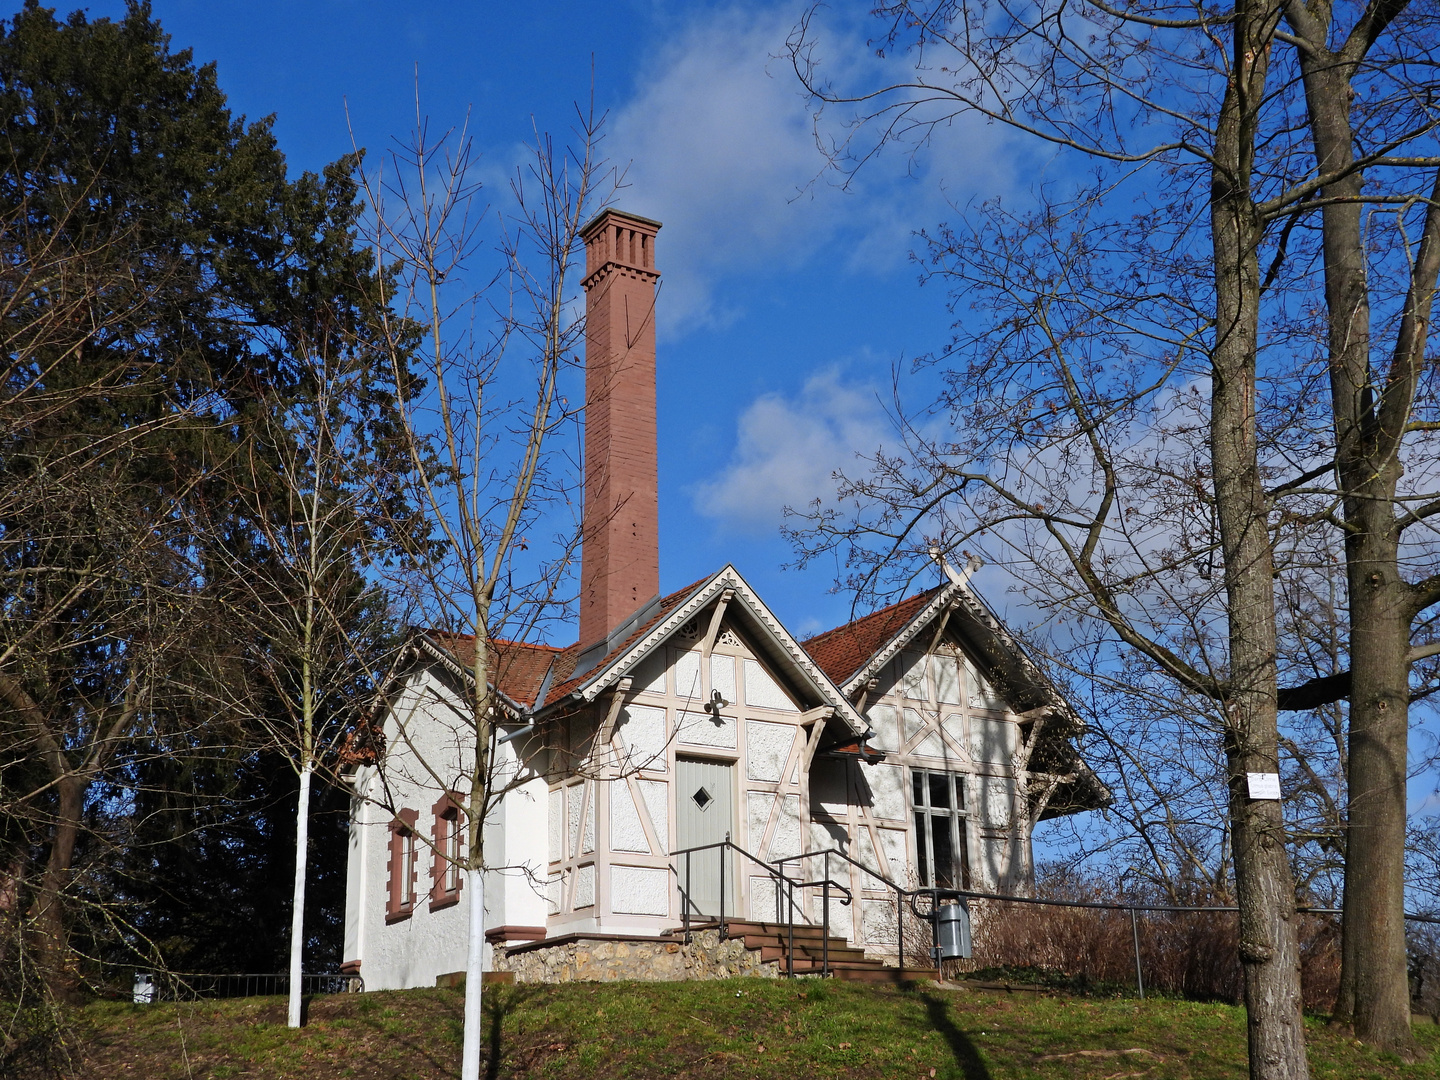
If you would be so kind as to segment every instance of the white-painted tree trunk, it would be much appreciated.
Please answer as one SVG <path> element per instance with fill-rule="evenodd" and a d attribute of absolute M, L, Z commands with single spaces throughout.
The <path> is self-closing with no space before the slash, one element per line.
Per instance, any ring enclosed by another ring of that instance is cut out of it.
<path fill-rule="evenodd" d="M 480 1070 L 482 1019 L 482 978 L 484 931 L 484 898 L 483 871 L 473 868 L 466 870 L 466 886 L 469 897 L 469 932 L 463 1022 L 463 1047 L 461 1080 L 479 1080 Z"/>
<path fill-rule="evenodd" d="M 313 760 L 307 760 L 300 773 L 300 783 L 297 807 L 295 869 L 292 908 L 292 923 L 290 948 L 288 1024 L 292 1028 L 301 1027 L 301 978 L 304 935 L 304 902 L 307 866 L 308 840 L 308 811 L 312 775 L 314 767 Z"/>

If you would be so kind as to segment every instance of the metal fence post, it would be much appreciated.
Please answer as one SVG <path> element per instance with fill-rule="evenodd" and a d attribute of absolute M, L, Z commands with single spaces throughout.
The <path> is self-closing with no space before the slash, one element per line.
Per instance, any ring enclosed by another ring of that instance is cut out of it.
<path fill-rule="evenodd" d="M 794 972 L 794 922 L 795 912 L 794 889 L 794 881 L 788 881 L 788 935 L 787 958 L 787 975 L 793 978 Z"/>
<path fill-rule="evenodd" d="M 1134 944 L 1137 985 L 1138 993 L 1141 1000 L 1145 998 L 1142 969 L 1140 946 L 1138 935 L 1138 926 L 1136 910 L 1133 906 L 1129 908 L 1132 925 L 1132 932 Z"/>
<path fill-rule="evenodd" d="M 896 885 L 897 915 L 897 940 L 899 969 L 903 976 L 905 964 L 903 927 L 903 899 L 900 887 Z"/>
<path fill-rule="evenodd" d="M 828 946 L 829 936 L 829 878 L 827 877 L 823 880 L 822 889 L 823 918 L 822 923 L 822 974 L 829 976 Z M 828 868 L 828 856 L 827 858 L 827 870 Z"/>
<path fill-rule="evenodd" d="M 726 938 L 725 902 L 726 898 L 726 876 L 725 871 L 730 841 L 728 831 L 726 840 L 719 849 L 720 863 L 720 898 L 719 921 L 719 939 L 723 942 Z"/>

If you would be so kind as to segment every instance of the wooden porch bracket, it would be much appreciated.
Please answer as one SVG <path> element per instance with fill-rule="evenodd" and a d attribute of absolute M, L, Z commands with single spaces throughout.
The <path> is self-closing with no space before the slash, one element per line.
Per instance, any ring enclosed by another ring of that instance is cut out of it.
<path fill-rule="evenodd" d="M 955 610 L 956 604 L 950 603 L 945 606 L 936 625 L 936 629 L 928 652 L 933 654 L 936 650 L 942 639 L 952 612 Z"/>
<path fill-rule="evenodd" d="M 801 761 L 801 769 L 802 775 L 808 774 L 825 727 L 825 723 L 834 712 L 833 707 L 824 708 L 811 710 L 802 717 L 802 725 L 805 718 L 813 713 L 823 715 L 816 715 L 804 749 Z"/>
<path fill-rule="evenodd" d="M 827 720 L 835 714 L 835 706 L 824 705 L 813 708 L 802 713 L 797 722 L 799 726 L 803 727 L 816 720 Z"/>
<path fill-rule="evenodd" d="M 614 733 L 617 718 L 625 697 L 632 687 L 632 680 L 629 676 L 618 681 L 612 693 L 610 704 L 606 717 L 596 738 L 596 753 L 609 746 Z"/>
<path fill-rule="evenodd" d="M 708 660 L 719 633 L 723 618 L 729 603 L 735 595 L 734 589 L 725 589 L 720 595 L 713 611 L 709 626 L 702 647 L 702 660 Z"/>
<path fill-rule="evenodd" d="M 864 683 L 860 688 L 854 702 L 854 706 L 857 711 L 863 714 L 868 701 L 869 696 L 878 686 L 879 679 L 875 678 L 871 678 Z"/>

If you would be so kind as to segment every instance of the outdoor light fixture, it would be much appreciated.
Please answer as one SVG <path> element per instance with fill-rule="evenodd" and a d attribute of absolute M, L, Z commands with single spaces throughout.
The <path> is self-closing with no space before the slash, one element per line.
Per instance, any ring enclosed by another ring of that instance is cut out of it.
<path fill-rule="evenodd" d="M 717 723 L 722 720 L 721 714 L 721 710 L 731 704 L 721 694 L 719 690 L 713 690 L 710 699 L 704 706 L 705 711 L 711 714 Z"/>

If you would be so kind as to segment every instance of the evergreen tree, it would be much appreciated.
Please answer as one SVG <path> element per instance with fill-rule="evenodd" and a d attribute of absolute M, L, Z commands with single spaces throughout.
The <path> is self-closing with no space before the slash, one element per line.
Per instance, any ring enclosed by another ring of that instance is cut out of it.
<path fill-rule="evenodd" d="M 289 857 L 276 817 L 295 784 L 268 735 L 219 708 L 215 686 L 253 681 L 266 646 L 237 602 L 266 603 L 236 576 L 268 565 L 266 516 L 285 516 L 281 414 L 314 397 L 307 355 L 346 355 L 361 374 L 348 407 L 367 451 L 363 488 L 386 505 L 388 523 L 407 520 L 386 472 L 393 384 L 394 324 L 381 363 L 367 363 L 382 288 L 356 233 L 361 211 L 349 158 L 291 181 L 267 119 L 252 124 L 231 114 L 210 65 L 196 67 L 189 51 L 174 51 L 146 4 L 132 3 L 121 20 L 58 19 L 32 1 L 0 30 L 0 249 L 3 253 L 0 333 L 6 346 L 0 392 L 0 600 L 0 868 L 17 923 L 0 960 L 10 979 L 70 991 L 90 972 L 78 954 L 146 944 L 145 929 L 193 963 L 217 964 L 224 944 L 247 943 L 285 907 L 265 894 Z M 207 919 L 174 914 L 187 899 L 215 907 Z M 355 590 L 364 589 L 359 551 L 350 572 Z M 368 678 L 359 655 L 349 692 Z M 363 542 L 372 556 L 386 541 L 373 533 Z M 226 811 L 264 809 L 246 822 Z"/>

